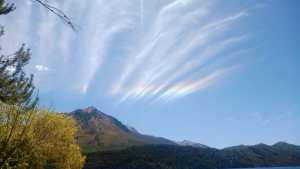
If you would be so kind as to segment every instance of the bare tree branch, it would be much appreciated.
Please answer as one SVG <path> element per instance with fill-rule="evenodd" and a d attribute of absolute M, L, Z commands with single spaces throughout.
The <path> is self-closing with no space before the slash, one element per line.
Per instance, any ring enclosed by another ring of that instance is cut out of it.
<path fill-rule="evenodd" d="M 62 21 L 68 25 L 75 31 L 76 31 L 76 28 L 71 19 L 72 18 L 70 18 L 61 10 L 56 7 L 53 6 L 49 4 L 47 0 L 31 0 L 34 1 L 38 3 L 44 7 L 55 15 L 59 17 Z"/>

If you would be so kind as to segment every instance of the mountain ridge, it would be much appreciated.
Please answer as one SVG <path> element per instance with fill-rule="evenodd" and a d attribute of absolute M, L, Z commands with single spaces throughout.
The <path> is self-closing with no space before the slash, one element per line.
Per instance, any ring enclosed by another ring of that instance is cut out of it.
<path fill-rule="evenodd" d="M 300 166 L 300 146 L 289 144 L 276 144 L 273 145 L 259 144 L 251 146 L 235 146 L 222 149 L 210 148 L 197 148 L 189 146 L 163 145 L 155 145 L 135 146 L 123 150 L 99 152 L 95 153 L 87 154 L 87 159 L 85 169 L 114 169 L 118 168 L 127 169 L 179 169 L 206 169 L 210 168 L 214 169 L 237 168 L 275 167 L 294 166 Z"/>
<path fill-rule="evenodd" d="M 176 143 L 170 140 L 164 138 L 141 134 L 136 129 L 127 126 L 115 118 L 111 116 L 104 113 L 93 106 L 89 106 L 89 107 L 81 109 L 74 110 L 68 114 L 75 119 L 78 124 L 79 128 L 77 139 L 79 143 L 84 151 L 89 152 L 104 150 L 115 149 L 120 149 L 125 148 L 131 146 L 151 144 L 168 144 L 175 145 Z"/>
<path fill-rule="evenodd" d="M 78 124 L 79 128 L 78 140 L 81 147 L 85 150 L 87 149 L 89 153 L 91 149 L 96 149 L 94 151 L 105 150 L 125 148 L 127 147 L 134 146 L 153 144 L 165 144 L 176 145 L 185 147 L 206 148 L 210 148 L 212 147 L 195 142 L 187 140 L 175 141 L 161 137 L 153 136 L 140 133 L 140 132 L 133 127 L 124 124 L 120 121 L 112 116 L 106 114 L 93 106 L 91 106 L 84 108 L 75 110 L 67 114 L 74 118 Z M 272 144 L 274 145 L 269 145 L 262 143 L 257 144 L 251 146 L 276 146 L 278 147 L 292 145 L 283 141 Z M 233 146 L 217 149 L 220 150 L 225 150 L 246 147 L 250 145 L 239 145 L 237 146 Z M 106 136 L 108 132 L 110 135 Z M 100 141 L 104 138 L 103 142 Z"/>
<path fill-rule="evenodd" d="M 189 146 L 199 148 L 210 148 L 208 146 L 195 142 L 187 140 L 181 140 L 183 141 L 179 141 L 175 142 L 178 144 L 176 145 L 183 146 Z"/>
<path fill-rule="evenodd" d="M 79 130 L 77 137 L 78 142 L 87 156 L 87 162 L 84 169 L 100 169 L 98 168 L 113 169 L 119 168 L 126 169 L 178 169 L 182 169 L 233 168 L 256 167 L 298 166 L 300 166 L 300 146 L 295 145 L 284 142 L 278 142 L 272 145 L 260 143 L 255 145 L 239 145 L 220 149 L 212 148 L 202 144 L 186 140 L 176 142 L 160 137 L 156 137 L 142 134 L 132 127 L 125 125 L 117 119 L 98 110 L 97 108 L 91 106 L 86 108 L 73 111 L 68 114 L 75 119 L 78 124 Z"/>

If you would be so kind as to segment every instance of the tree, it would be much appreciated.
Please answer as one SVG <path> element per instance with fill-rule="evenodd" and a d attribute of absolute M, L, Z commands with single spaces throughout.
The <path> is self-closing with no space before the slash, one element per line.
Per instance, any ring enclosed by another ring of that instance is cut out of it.
<path fill-rule="evenodd" d="M 6 4 L 4 0 L 0 0 L 0 15 L 8 14 L 10 12 L 15 9 L 15 8 L 14 4 Z"/>
<path fill-rule="evenodd" d="M 9 168 L 25 169 L 29 168 L 34 169 L 52 168 L 61 169 L 81 169 L 83 166 L 85 157 L 81 155 L 80 149 L 76 142 L 75 135 L 77 131 L 76 124 L 72 118 L 60 113 L 50 112 L 46 110 L 42 110 L 34 109 L 26 111 L 16 106 L 12 106 L 1 103 L 0 104 L 0 169 L 11 169 Z"/>
<path fill-rule="evenodd" d="M 0 169 L 7 169 L 11 166 L 15 166 L 15 168 L 23 168 L 25 163 L 24 162 L 25 158 L 20 156 L 21 152 L 28 152 L 24 151 L 24 147 L 28 148 L 27 144 L 28 142 L 28 133 L 31 122 L 32 116 L 32 111 L 26 111 L 16 106 L 9 106 L 0 102 Z"/>
<path fill-rule="evenodd" d="M 80 149 L 75 140 L 76 126 L 74 120 L 62 114 L 36 109 L 38 98 L 33 96 L 35 89 L 33 82 L 33 75 L 27 77 L 23 69 L 28 63 L 30 59 L 30 50 L 25 48 L 23 44 L 20 49 L 11 55 L 0 55 L 0 169 L 41 169 L 46 168 L 69 169 L 79 169 L 83 168 L 84 158 L 80 153 Z M 4 0 L 0 0 L 0 15 L 7 14 L 15 9 L 14 4 L 7 4 Z M 3 28 L 0 29 L 0 38 L 3 34 Z"/>
<path fill-rule="evenodd" d="M 32 108 L 35 107 L 38 101 L 38 98 L 33 96 L 35 88 L 33 84 L 33 77 L 32 73 L 28 78 L 26 74 L 23 69 L 28 63 L 31 57 L 30 50 L 25 48 L 25 45 L 22 45 L 18 51 L 11 55 L 0 55 L 0 101 L 8 104 L 12 104 L 28 108 Z M 5 4 L 4 0 L 0 0 L 0 15 L 8 14 L 10 12 L 15 9 L 14 4 Z M 0 37 L 3 36 L 3 28 L 0 28 Z"/>
<path fill-rule="evenodd" d="M 35 107 L 38 101 L 38 97 L 33 97 L 35 87 L 33 84 L 33 77 L 32 73 L 28 78 L 23 70 L 28 63 L 31 57 L 30 51 L 29 49 L 25 49 L 25 45 L 22 45 L 18 51 L 13 54 L 8 56 L 0 55 L 0 101 L 10 104 L 17 104 L 15 105 L 31 108 Z M 59 9 L 55 7 L 50 5 L 47 1 L 43 0 L 33 0 L 40 4 L 48 10 L 60 18 L 74 30 L 75 28 L 71 20 L 64 12 Z M 15 5 L 6 3 L 5 0 L 0 0 L 0 15 L 4 15 L 9 13 L 15 9 Z M 0 31 L 0 38 L 4 33 L 3 28 L 1 26 Z"/>
<path fill-rule="evenodd" d="M 35 87 L 33 84 L 33 77 L 32 73 L 29 77 L 26 77 L 26 74 L 23 69 L 28 63 L 30 59 L 30 50 L 25 48 L 24 44 L 19 50 L 12 55 L 7 56 L 3 55 L 0 56 L 0 101 L 8 104 L 12 104 L 28 108 L 33 108 L 36 106 L 38 99 L 37 97 L 33 97 Z"/>
<path fill-rule="evenodd" d="M 36 117 L 33 123 L 33 134 L 36 141 L 34 144 L 37 147 L 36 152 L 40 152 L 39 154 L 44 157 L 44 161 L 48 162 L 50 161 L 52 165 L 59 169 L 79 169 L 83 167 L 84 159 L 80 152 L 80 148 L 76 142 L 75 136 L 77 132 L 76 123 L 73 118 L 67 116 L 63 114 L 56 113 L 50 112 L 44 110 L 39 112 Z"/>

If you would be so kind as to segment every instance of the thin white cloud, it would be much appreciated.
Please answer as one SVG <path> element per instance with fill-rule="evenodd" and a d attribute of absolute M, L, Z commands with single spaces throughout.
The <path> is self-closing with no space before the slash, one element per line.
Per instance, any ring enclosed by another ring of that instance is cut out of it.
<path fill-rule="evenodd" d="M 80 90 L 82 94 L 85 94 L 86 93 L 88 89 L 88 85 L 86 84 L 84 84 L 80 86 Z"/>
<path fill-rule="evenodd" d="M 16 71 L 16 68 L 14 67 L 7 67 L 6 70 L 7 71 L 10 73 L 12 73 Z"/>
<path fill-rule="evenodd" d="M 231 67 L 223 69 L 220 69 L 196 79 L 187 79 L 184 81 L 180 81 L 176 83 L 173 83 L 169 85 L 162 84 L 152 85 L 148 85 L 144 86 L 140 85 L 127 89 L 127 95 L 124 96 L 121 100 L 121 102 L 127 100 L 125 99 L 131 98 L 138 99 L 147 96 L 154 96 L 158 94 L 159 93 L 158 97 L 156 98 L 159 100 L 164 100 L 166 101 L 186 96 L 192 93 L 201 91 L 214 84 L 219 80 L 223 78 L 225 74 L 239 67 L 237 66 L 233 67 Z"/>
<path fill-rule="evenodd" d="M 182 24 L 179 25 L 178 26 L 180 13 L 169 13 L 167 12 L 173 9 L 179 5 L 183 5 L 183 3 L 179 0 L 171 3 L 162 8 L 159 13 L 155 20 L 153 25 L 149 32 L 146 33 L 145 37 L 142 37 L 142 42 L 140 47 L 133 53 L 132 53 L 127 62 L 126 67 L 120 78 L 119 83 L 114 86 L 118 86 L 121 88 L 126 82 L 134 72 L 142 66 L 146 69 L 149 67 L 158 67 L 154 65 L 145 64 L 145 62 L 149 62 L 153 63 L 153 60 L 159 61 L 163 61 L 163 57 L 166 57 L 167 53 L 177 40 L 178 35 L 184 28 L 185 22 L 185 18 L 182 19 Z M 172 25 L 168 25 L 169 22 L 173 22 Z M 148 70 L 147 74 L 152 75 Z M 201 8 L 204 12 L 206 10 Z M 174 22 L 177 20 L 178 22 Z M 115 91 L 112 93 L 116 93 Z"/>
<path fill-rule="evenodd" d="M 219 79 L 227 72 L 232 69 L 230 68 L 226 69 L 224 69 L 218 70 L 207 75 L 198 79 L 191 81 L 181 82 L 172 86 L 165 91 L 161 96 L 163 98 L 182 97 L 188 95 L 197 91 L 203 90 L 211 85 Z"/>
<path fill-rule="evenodd" d="M 47 66 L 43 65 L 35 65 L 35 69 L 40 72 L 46 72 L 50 70 Z"/>
<path fill-rule="evenodd" d="M 66 80 L 72 84 L 71 88 L 83 94 L 87 94 L 94 87 L 94 83 L 102 83 L 106 88 L 100 90 L 109 93 L 110 96 L 121 100 L 151 98 L 167 100 L 186 96 L 205 89 L 224 77 L 226 70 L 235 65 L 225 65 L 220 61 L 233 59 L 223 54 L 236 45 L 245 42 L 248 37 L 247 32 L 241 33 L 234 33 L 235 27 L 248 13 L 242 10 L 229 13 L 216 13 L 214 8 L 216 4 L 211 1 L 185 0 L 171 0 L 165 1 L 155 0 L 151 1 L 137 0 L 112 0 L 108 1 L 98 0 L 92 4 L 87 1 L 66 0 L 62 1 L 55 0 L 50 4 L 59 7 L 73 18 L 75 23 L 78 27 L 78 32 L 74 33 L 56 17 L 34 3 L 18 2 L 23 4 L 27 3 L 26 8 L 18 9 L 14 15 L 17 19 L 13 22 L 8 21 L 12 19 L 4 20 L 11 32 L 15 32 L 13 43 L 25 39 L 33 48 L 33 63 L 36 71 L 49 71 L 48 65 L 61 74 L 52 77 L 39 74 L 36 78 L 44 84 L 48 81 L 53 82 L 51 86 L 61 86 Z M 119 43 L 128 50 L 119 51 Z M 117 63 L 113 58 L 119 59 Z M 38 64 L 43 62 L 46 66 Z M 232 49 L 229 53 L 235 53 Z"/>
<path fill-rule="evenodd" d="M 256 3 L 255 8 L 258 9 L 262 9 L 266 7 L 267 7 L 268 4 L 266 2 L 262 3 L 264 2 L 258 2 L 260 3 Z"/>
<path fill-rule="evenodd" d="M 122 10 L 114 10 L 122 7 L 122 3 L 118 3 L 115 1 L 106 3 L 105 8 L 99 11 L 99 6 L 93 7 L 88 15 L 86 23 L 87 29 L 84 30 L 83 34 L 84 56 L 86 57 L 83 63 L 84 63 L 81 74 L 83 75 L 80 80 L 81 85 L 84 84 L 86 91 L 89 89 L 90 84 L 94 79 L 96 74 L 105 60 L 107 50 L 109 50 L 110 42 L 114 37 L 116 35 L 121 32 L 128 30 L 134 29 L 135 22 L 130 16 L 130 12 L 122 12 Z"/>
<path fill-rule="evenodd" d="M 31 16 L 33 11 L 31 3 L 28 3 L 28 0 L 23 0 L 25 1 L 15 2 L 18 6 L 22 6 L 22 8 L 19 8 L 11 13 L 7 15 L 3 16 L 0 17 L 0 26 L 4 26 L 4 29 L 5 33 L 4 37 L 1 37 L 1 48 L 3 48 L 4 52 L 12 53 L 13 52 L 20 47 L 22 43 L 28 43 L 31 39 L 27 36 L 32 33 L 31 32 L 30 30 L 32 22 L 32 18 Z"/>
<path fill-rule="evenodd" d="M 119 80 L 113 86 L 111 94 L 116 95 L 123 94 L 122 101 L 132 98 L 137 99 L 147 96 L 167 97 L 176 97 L 183 96 L 187 93 L 196 92 L 198 88 L 206 85 L 196 85 L 194 90 L 194 86 L 189 86 L 186 81 L 189 76 L 186 76 L 192 71 L 200 68 L 222 51 L 231 46 L 239 43 L 245 40 L 247 36 L 243 35 L 226 39 L 216 43 L 215 39 L 222 35 L 227 30 L 237 21 L 248 14 L 242 11 L 232 15 L 206 23 L 201 24 L 201 18 L 207 17 L 210 12 L 208 6 L 204 4 L 201 8 L 195 11 L 186 12 L 182 13 L 178 12 L 171 12 L 187 7 L 190 2 L 177 0 L 171 3 L 162 8 L 155 20 L 153 26 L 145 36 L 143 44 L 136 53 L 132 54 L 127 63 L 124 71 L 121 75 Z M 190 24 L 199 25 L 199 29 L 195 30 L 188 28 Z M 202 49 L 196 58 L 194 51 Z M 180 84 L 175 85 L 180 77 L 181 79 Z M 181 86 L 188 86 L 186 89 Z M 182 78 L 185 74 L 185 78 Z"/>
<path fill-rule="evenodd" d="M 292 112 L 286 111 L 288 112 L 278 112 L 274 113 L 268 112 L 254 112 L 250 114 L 250 116 L 254 121 L 255 122 L 260 125 L 265 126 L 275 125 L 280 124 L 285 120 L 291 120 L 289 119 L 293 118 L 294 113 Z"/>
<path fill-rule="evenodd" d="M 144 30 L 144 0 L 140 0 L 140 19 L 142 30 Z"/>

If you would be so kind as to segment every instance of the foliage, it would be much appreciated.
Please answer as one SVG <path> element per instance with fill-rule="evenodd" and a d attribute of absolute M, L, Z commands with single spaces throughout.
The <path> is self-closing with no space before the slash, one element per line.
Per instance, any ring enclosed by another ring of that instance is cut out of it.
<path fill-rule="evenodd" d="M 25 168 L 27 156 L 30 152 L 26 151 L 25 149 L 31 150 L 29 142 L 31 138 L 30 134 L 29 129 L 31 122 L 32 111 L 25 112 L 18 107 L 14 106 L 8 106 L 1 103 L 0 108 L 0 168 L 11 168 L 8 166 L 14 166 L 14 168 Z"/>
<path fill-rule="evenodd" d="M 44 110 L 39 110 L 35 108 L 39 98 L 33 96 L 35 89 L 33 82 L 33 75 L 27 77 L 24 71 L 24 67 L 28 64 L 31 55 L 30 50 L 25 48 L 23 44 L 20 49 L 11 55 L 0 55 L 0 169 L 41 169 L 46 168 L 69 169 L 82 169 L 85 158 L 80 154 L 80 149 L 75 140 L 76 126 L 75 121 L 71 118 L 64 115 L 51 112 Z M 0 0 L 0 15 L 7 14 L 15 9 L 14 4 L 5 3 L 5 0 Z M 2 26 L 0 29 L 0 38 L 4 32 Z M 45 6 L 48 10 L 55 13 L 54 9 L 50 9 Z M 38 0 L 36 2 L 42 2 Z"/>
<path fill-rule="evenodd" d="M 27 65 L 30 59 L 30 53 L 29 49 L 25 49 L 24 44 L 17 52 L 12 55 L 8 56 L 1 55 L 0 58 L 0 101 L 4 102 L 4 103 L 16 105 L 29 108 L 34 108 L 36 105 L 38 100 L 37 97 L 32 97 L 34 93 L 35 88 L 33 84 L 33 74 L 27 77 L 23 69 L 25 65 Z"/>
<path fill-rule="evenodd" d="M 114 169 L 118 168 L 127 169 L 199 169 L 220 168 L 218 169 L 227 168 L 245 168 L 264 167 L 287 166 L 300 166 L 300 146 L 291 145 L 286 143 L 279 143 L 272 146 L 263 145 L 247 146 L 240 146 L 224 149 L 204 148 L 186 147 L 170 145 L 152 145 L 133 147 L 124 150 L 100 152 L 87 154 L 85 169 Z"/>
<path fill-rule="evenodd" d="M 7 169 L 15 168 L 20 169 L 25 169 L 29 168 L 34 169 L 52 168 L 63 169 L 80 169 L 83 167 L 84 159 L 80 152 L 80 147 L 76 144 L 75 135 L 77 130 L 75 121 L 71 118 L 64 115 L 51 112 L 44 110 L 37 110 L 37 109 L 26 111 L 16 106 L 9 106 L 4 104 L 0 104 L 0 169 Z"/>
<path fill-rule="evenodd" d="M 9 4 L 5 3 L 5 0 L 0 0 L 0 15 L 8 14 L 10 12 L 15 9 L 14 4 Z"/>
<path fill-rule="evenodd" d="M 28 78 L 24 72 L 24 68 L 28 63 L 31 57 L 30 51 L 29 49 L 25 49 L 25 45 L 22 45 L 18 51 L 11 55 L 5 55 L 1 54 L 0 57 L 0 101 L 5 103 L 10 104 L 16 105 L 29 108 L 33 108 L 36 106 L 38 99 L 37 97 L 33 97 L 33 95 L 35 88 L 33 84 L 33 77 L 32 73 Z M 4 0 L 0 0 L 0 15 L 6 14 L 14 10 L 14 4 L 6 4 Z M 0 38 L 4 32 L 2 26 L 0 29 Z"/>

